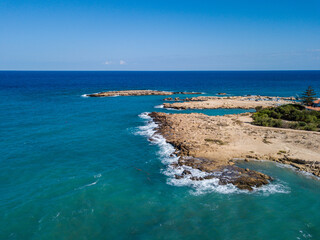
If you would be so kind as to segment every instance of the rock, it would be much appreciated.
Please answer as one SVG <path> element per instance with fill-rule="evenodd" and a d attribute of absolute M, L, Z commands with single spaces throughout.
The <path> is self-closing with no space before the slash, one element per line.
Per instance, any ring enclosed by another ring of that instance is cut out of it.
<path fill-rule="evenodd" d="M 101 97 L 120 96 L 134 96 L 153 95 L 164 95 L 183 94 L 199 94 L 201 93 L 193 92 L 174 92 L 166 91 L 148 90 L 122 90 L 120 91 L 110 91 L 97 93 L 91 94 L 86 94 L 86 96 L 91 97 Z"/>
<path fill-rule="evenodd" d="M 212 179 L 216 177 L 213 175 L 208 175 L 203 178 L 205 179 Z"/>
<path fill-rule="evenodd" d="M 175 168 L 179 166 L 178 163 L 174 163 L 170 164 L 173 168 Z"/>
<path fill-rule="evenodd" d="M 183 176 L 175 174 L 175 178 L 178 179 L 184 178 L 183 177 Z"/>
<path fill-rule="evenodd" d="M 221 185 L 232 184 L 236 186 L 240 189 L 244 189 L 247 190 L 252 191 L 254 187 L 259 187 L 263 185 L 268 184 L 273 179 L 269 176 L 264 174 L 247 168 L 245 169 L 238 167 L 234 165 L 229 165 L 217 167 L 217 165 L 213 162 L 205 159 L 193 158 L 181 158 L 179 160 L 181 165 L 185 165 L 201 170 L 210 174 L 204 177 L 199 177 L 193 176 L 189 179 L 196 181 L 200 181 L 206 179 L 218 178 Z M 185 175 L 191 173 L 189 170 L 187 173 L 185 169 L 182 175 Z"/>
<path fill-rule="evenodd" d="M 190 178 L 191 180 L 198 181 L 204 180 L 204 178 L 200 177 L 196 177 L 194 176 Z"/>
<path fill-rule="evenodd" d="M 188 170 L 184 170 L 182 173 L 182 175 L 188 175 L 192 173 Z"/>
<path fill-rule="evenodd" d="M 174 99 L 171 97 L 169 97 L 162 100 L 166 101 L 172 101 Z"/>
<path fill-rule="evenodd" d="M 219 93 L 216 95 L 228 95 L 225 93 Z"/>
<path fill-rule="evenodd" d="M 236 186 L 240 189 L 244 189 L 247 190 L 252 191 L 254 187 L 260 187 L 269 183 L 269 181 L 272 181 L 272 178 L 267 175 L 264 174 L 253 170 L 245 169 L 235 166 L 226 166 L 223 170 L 221 176 L 217 177 L 219 178 L 219 184 L 223 185 L 231 183 L 232 184 Z"/>

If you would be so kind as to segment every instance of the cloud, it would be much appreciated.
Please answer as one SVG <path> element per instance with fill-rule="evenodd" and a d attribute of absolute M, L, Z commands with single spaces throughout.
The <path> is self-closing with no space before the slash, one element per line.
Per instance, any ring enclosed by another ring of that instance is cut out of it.
<path fill-rule="evenodd" d="M 122 60 L 120 60 L 120 65 L 124 65 L 127 64 L 126 61 Z"/>
<path fill-rule="evenodd" d="M 111 64 L 111 61 L 105 61 L 105 63 L 103 64 L 107 65 Z"/>

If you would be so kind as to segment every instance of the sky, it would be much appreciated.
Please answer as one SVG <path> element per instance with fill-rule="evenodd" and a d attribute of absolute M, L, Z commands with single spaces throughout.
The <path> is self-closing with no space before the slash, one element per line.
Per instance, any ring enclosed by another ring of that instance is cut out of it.
<path fill-rule="evenodd" d="M 320 70 L 320 0 L 315 0 L 203 0 L 187 0 L 181 1 L 169 0 L 6 0 L 0 0 L 0 70 L 151 70 L 316 70 Z"/>

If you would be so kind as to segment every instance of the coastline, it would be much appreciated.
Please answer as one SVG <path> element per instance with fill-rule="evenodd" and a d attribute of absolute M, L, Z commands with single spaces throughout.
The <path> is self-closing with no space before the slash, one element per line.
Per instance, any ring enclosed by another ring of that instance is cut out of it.
<path fill-rule="evenodd" d="M 278 129 L 252 125 L 251 113 L 238 114 L 219 116 L 210 116 L 198 113 L 184 114 L 170 114 L 153 112 L 148 115 L 155 124 L 153 133 L 149 137 L 150 141 L 158 140 L 159 135 L 164 142 L 171 144 L 174 150 L 171 154 L 177 156 L 178 160 L 170 165 L 174 168 L 189 167 L 178 174 L 173 174 L 176 180 L 187 178 L 193 181 L 200 181 L 213 179 L 218 180 L 218 185 L 225 185 L 232 184 L 240 189 L 252 190 L 257 187 L 269 184 L 273 179 L 269 176 L 253 170 L 240 168 L 234 162 L 240 159 L 247 161 L 252 160 L 269 160 L 292 166 L 299 170 L 308 172 L 320 177 L 320 145 L 320 133 L 286 129 Z M 177 110 L 192 109 L 237 109 L 269 108 L 287 104 L 296 103 L 296 99 L 292 97 L 278 97 L 251 95 L 247 96 L 200 96 L 183 99 L 169 97 L 163 101 L 175 101 L 171 103 L 164 103 L 155 107 Z M 91 97 L 137 96 L 185 94 L 200 94 L 195 92 L 175 92 L 144 90 L 126 90 L 122 91 L 111 91 L 85 95 Z M 202 173 L 192 174 L 195 168 Z"/>
<path fill-rule="evenodd" d="M 159 123 L 156 123 L 150 115 L 150 112 L 146 112 L 139 114 L 139 117 L 144 120 L 145 124 L 137 128 L 136 134 L 147 138 L 152 145 L 156 145 L 160 148 L 157 152 L 159 159 L 163 165 L 163 169 L 161 169 L 161 173 L 168 177 L 167 180 L 167 184 L 180 187 L 191 187 L 190 193 L 193 195 L 200 195 L 212 192 L 216 192 L 222 194 L 240 194 L 254 192 L 252 193 L 265 194 L 283 193 L 286 194 L 290 192 L 290 189 L 277 180 L 273 181 L 272 179 L 259 187 L 252 185 L 251 189 L 245 188 L 240 188 L 230 182 L 222 184 L 220 182 L 219 176 L 222 172 L 218 170 L 212 178 L 212 174 L 200 170 L 186 165 L 179 165 L 179 161 L 181 157 L 174 145 L 166 140 L 159 130 Z M 184 176 L 182 178 L 176 176 Z"/>
<path fill-rule="evenodd" d="M 202 114 L 179 114 L 151 113 L 150 115 L 157 125 L 156 133 L 162 135 L 166 141 L 174 146 L 176 155 L 179 156 L 179 162 L 172 167 L 185 165 L 209 174 L 226 171 L 241 173 L 228 175 L 227 183 L 231 183 L 243 189 L 252 190 L 252 186 L 261 186 L 270 182 L 271 178 L 261 175 L 262 179 L 258 177 L 248 169 L 235 169 L 234 162 L 241 159 L 246 161 L 255 160 L 268 160 L 292 166 L 299 170 L 311 173 L 316 176 L 320 176 L 320 150 L 317 144 L 320 140 L 320 133 L 298 130 L 270 128 L 255 126 L 250 123 L 250 114 L 231 115 L 221 116 L 209 116 Z M 234 180 L 243 177 L 240 185 Z M 196 177 L 192 180 L 199 181 L 209 178 L 198 178 Z M 185 176 L 187 172 L 175 177 L 180 178 Z"/>
<path fill-rule="evenodd" d="M 285 104 L 294 103 L 295 99 L 294 97 L 280 97 L 258 96 L 238 96 L 226 97 L 204 96 L 198 96 L 200 97 L 195 97 L 184 99 L 185 100 L 179 99 L 183 102 L 164 103 L 164 108 L 179 109 L 220 109 L 218 108 L 231 109 L 235 108 L 244 109 L 253 109 L 257 107 L 268 108 L 277 106 Z"/>
<path fill-rule="evenodd" d="M 168 91 L 148 90 L 121 90 L 119 91 L 109 91 L 96 93 L 88 94 L 84 94 L 84 96 L 91 97 L 104 97 L 123 96 L 139 96 L 158 95 L 170 95 L 181 94 L 185 95 L 198 94 L 203 94 L 199 92 L 178 92 Z"/>

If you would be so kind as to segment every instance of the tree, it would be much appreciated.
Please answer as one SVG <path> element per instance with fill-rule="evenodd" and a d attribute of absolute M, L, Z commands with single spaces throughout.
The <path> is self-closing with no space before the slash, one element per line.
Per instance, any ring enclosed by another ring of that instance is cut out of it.
<path fill-rule="evenodd" d="M 301 98 L 304 105 L 311 106 L 313 103 L 317 98 L 316 97 L 315 98 L 316 94 L 314 90 L 310 85 L 307 90 L 303 93 Z"/>

